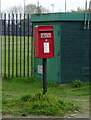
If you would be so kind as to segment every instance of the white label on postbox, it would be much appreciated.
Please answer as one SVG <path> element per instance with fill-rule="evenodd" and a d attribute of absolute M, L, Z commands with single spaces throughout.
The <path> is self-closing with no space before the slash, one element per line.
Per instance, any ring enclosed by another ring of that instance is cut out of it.
<path fill-rule="evenodd" d="M 50 37 L 51 37 L 51 33 L 41 33 L 41 38 Z"/>
<path fill-rule="evenodd" d="M 39 74 L 43 74 L 43 66 L 39 65 L 38 64 L 37 71 Z"/>
<path fill-rule="evenodd" d="M 44 53 L 49 53 L 50 52 L 49 49 L 49 42 L 45 42 L 44 45 Z"/>

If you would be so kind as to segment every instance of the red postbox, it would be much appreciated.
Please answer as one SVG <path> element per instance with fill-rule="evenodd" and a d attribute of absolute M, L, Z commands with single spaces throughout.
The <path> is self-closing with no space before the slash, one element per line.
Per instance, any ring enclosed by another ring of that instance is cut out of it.
<path fill-rule="evenodd" d="M 53 25 L 42 25 L 40 26 L 35 26 L 34 31 L 34 47 L 35 57 L 40 58 L 54 58 L 54 29 Z"/>

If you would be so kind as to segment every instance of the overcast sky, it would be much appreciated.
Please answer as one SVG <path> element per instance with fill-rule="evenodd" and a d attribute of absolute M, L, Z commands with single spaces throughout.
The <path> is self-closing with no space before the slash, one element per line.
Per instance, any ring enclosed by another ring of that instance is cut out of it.
<path fill-rule="evenodd" d="M 64 8 L 65 4 L 65 0 L 39 0 L 41 6 L 42 6 L 49 9 L 51 12 L 53 9 L 53 8 L 51 4 L 54 4 L 54 12 L 59 12 L 60 11 L 64 12 L 65 10 L 65 6 Z M 19 6 L 20 4 L 23 8 L 24 4 L 24 0 L 1 0 L 1 11 L 7 10 L 9 8 L 15 6 Z M 85 9 L 85 2 L 86 0 L 66 0 L 67 6 L 67 11 L 71 10 L 75 10 L 79 7 L 83 9 L 84 7 Z M 26 5 L 32 3 L 37 5 L 38 0 L 25 0 L 25 3 Z M 90 0 L 87 0 L 88 2 L 88 4 Z"/>

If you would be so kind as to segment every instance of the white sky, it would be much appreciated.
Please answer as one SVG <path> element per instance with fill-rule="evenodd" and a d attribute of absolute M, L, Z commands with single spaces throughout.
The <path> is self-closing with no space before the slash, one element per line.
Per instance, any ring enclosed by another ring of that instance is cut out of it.
<path fill-rule="evenodd" d="M 65 0 L 39 0 L 40 4 L 41 5 L 46 8 L 48 8 L 51 12 L 53 10 L 53 6 L 52 8 L 51 4 L 54 4 L 54 12 L 59 12 L 60 11 L 64 12 L 65 10 L 65 6 L 64 8 L 65 4 Z M 1 0 L 1 11 L 4 11 L 11 7 L 16 6 L 17 6 L 21 5 L 23 8 L 24 4 L 24 0 Z M 70 10 L 76 10 L 79 6 L 81 8 L 85 8 L 85 2 L 86 0 L 66 0 L 67 4 L 67 11 Z M 37 5 L 38 0 L 25 0 L 25 4 L 27 5 L 28 4 L 33 3 Z M 90 0 L 87 0 L 88 2 L 88 4 Z"/>

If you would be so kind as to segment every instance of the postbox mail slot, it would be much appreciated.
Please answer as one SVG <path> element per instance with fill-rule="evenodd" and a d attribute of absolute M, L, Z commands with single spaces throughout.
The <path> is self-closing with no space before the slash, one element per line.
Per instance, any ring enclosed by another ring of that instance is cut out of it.
<path fill-rule="evenodd" d="M 53 29 L 40 29 L 39 31 L 41 32 L 42 31 L 53 31 Z"/>
<path fill-rule="evenodd" d="M 35 57 L 42 58 L 53 58 L 54 56 L 54 29 L 52 25 L 48 25 L 50 26 L 46 25 L 44 26 L 35 26 L 34 31 L 34 47 Z M 51 28 L 51 32 L 50 30 Z"/>

